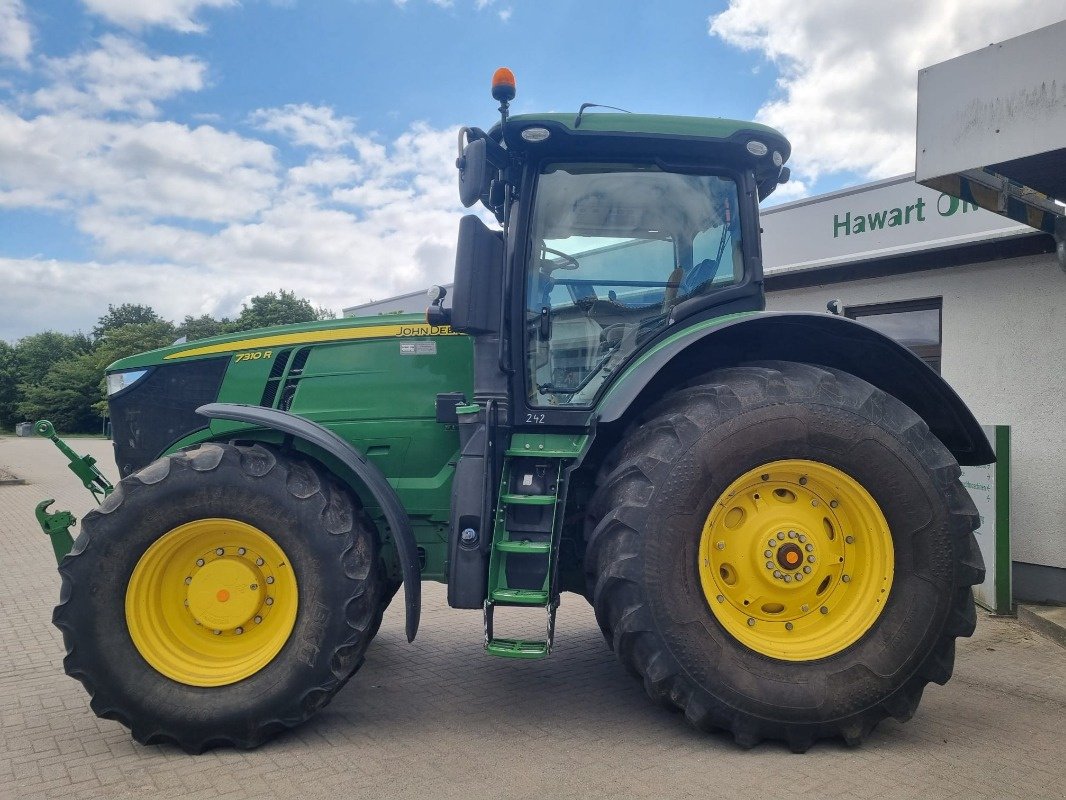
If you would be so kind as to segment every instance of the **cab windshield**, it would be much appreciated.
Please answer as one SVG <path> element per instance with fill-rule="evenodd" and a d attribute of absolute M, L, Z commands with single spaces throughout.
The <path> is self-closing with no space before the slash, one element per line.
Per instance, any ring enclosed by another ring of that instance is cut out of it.
<path fill-rule="evenodd" d="M 565 164 L 548 165 L 540 176 L 536 191 L 526 292 L 527 360 L 530 403 L 539 406 L 578 406 L 591 404 L 600 386 L 646 341 L 666 326 L 673 306 L 690 298 L 715 292 L 744 280 L 736 183 L 719 175 L 671 173 L 647 164 Z"/>

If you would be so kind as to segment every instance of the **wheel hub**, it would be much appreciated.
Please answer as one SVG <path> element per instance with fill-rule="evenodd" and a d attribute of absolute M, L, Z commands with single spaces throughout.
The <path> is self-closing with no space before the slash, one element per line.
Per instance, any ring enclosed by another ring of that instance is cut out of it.
<path fill-rule="evenodd" d="M 194 571 L 187 591 L 188 609 L 197 623 L 227 632 L 246 625 L 253 619 L 257 611 L 266 611 L 263 603 L 266 595 L 262 576 L 250 565 L 237 556 L 229 557 L 223 556 Z"/>
<path fill-rule="evenodd" d="M 866 490 L 846 473 L 824 463 L 803 460 L 773 462 L 742 474 L 719 498 L 710 511 L 701 537 L 699 573 L 711 611 L 726 630 L 748 647 L 767 656 L 788 660 L 810 660 L 829 656 L 853 644 L 874 624 L 887 599 L 893 572 L 893 552 L 890 532 L 880 509 Z"/>

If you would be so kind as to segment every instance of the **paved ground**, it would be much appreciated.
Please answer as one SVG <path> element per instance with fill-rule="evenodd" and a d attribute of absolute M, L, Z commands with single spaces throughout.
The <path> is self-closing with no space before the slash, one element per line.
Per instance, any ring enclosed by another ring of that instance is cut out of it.
<path fill-rule="evenodd" d="M 0 439 L 0 462 L 27 480 L 26 486 L 0 486 L 0 710 L 0 798 L 180 797 L 195 798 L 291 797 L 382 798 L 684 797 L 721 798 L 1066 798 L 1066 651 L 1010 620 L 982 617 L 975 637 L 960 644 L 955 677 L 946 687 L 931 686 L 915 719 L 905 725 L 885 721 L 860 749 L 825 742 L 799 757 L 772 743 L 741 752 L 727 738 L 700 735 L 674 714 L 652 706 L 602 642 L 586 602 L 568 594 L 560 613 L 555 654 L 543 662 L 509 662 L 482 655 L 479 615 L 447 609 L 443 590 L 427 584 L 421 633 L 412 646 L 402 635 L 402 606 L 391 609 L 362 669 L 330 705 L 308 724 L 254 752 L 215 751 L 194 758 L 170 747 L 143 747 L 134 743 L 120 725 L 93 717 L 80 684 L 62 675 L 60 635 L 49 622 L 58 587 L 49 544 L 34 524 L 32 507 L 43 497 L 58 497 L 57 506 L 82 514 L 92 502 L 45 440 Z M 108 442 L 79 440 L 76 447 L 92 452 L 106 468 L 111 466 Z"/>

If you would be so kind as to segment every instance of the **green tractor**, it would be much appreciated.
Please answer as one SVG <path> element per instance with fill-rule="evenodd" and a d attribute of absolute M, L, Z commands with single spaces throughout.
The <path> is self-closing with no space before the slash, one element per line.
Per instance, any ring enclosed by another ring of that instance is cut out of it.
<path fill-rule="evenodd" d="M 789 142 L 772 128 L 742 121 L 588 111 L 508 116 L 514 77 L 501 69 L 492 82 L 502 119 L 490 130 L 463 128 L 458 163 L 461 201 L 487 209 L 461 219 L 452 297 L 434 287 L 427 315 L 348 318 L 252 331 L 182 344 L 120 360 L 106 373 L 119 482 L 113 489 L 88 459 L 72 458 L 74 469 L 102 498 L 69 551 L 68 518 L 39 510 L 43 527 L 56 538 L 63 593 L 53 616 L 66 644 L 65 671 L 85 684 L 97 715 L 122 722 L 142 743 L 173 742 L 193 753 L 218 744 L 249 748 L 307 719 L 333 697 L 360 665 L 391 599 L 402 587 L 408 640 L 417 635 L 422 580 L 445 583 L 450 606 L 482 612 L 487 656 L 543 658 L 552 652 L 555 616 L 563 591 L 586 597 L 609 646 L 655 701 L 677 709 L 698 729 L 727 731 L 743 747 L 774 738 L 801 752 L 823 736 L 857 744 L 883 717 L 911 718 L 927 683 L 950 679 L 956 639 L 975 629 L 972 587 L 984 574 L 973 532 L 979 517 L 960 480 L 960 464 L 988 464 L 995 459 L 979 426 L 952 388 L 907 349 L 869 328 L 833 314 L 765 313 L 758 204 L 788 177 Z M 507 638 L 493 615 L 500 606 L 528 609 L 542 638 Z"/>

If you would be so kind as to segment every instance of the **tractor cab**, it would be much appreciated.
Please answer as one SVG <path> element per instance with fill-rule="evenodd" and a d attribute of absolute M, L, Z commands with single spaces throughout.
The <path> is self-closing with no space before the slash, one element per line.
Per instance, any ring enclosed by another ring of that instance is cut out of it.
<path fill-rule="evenodd" d="M 494 78 L 493 94 L 501 103 L 501 122 L 489 131 L 462 128 L 458 161 L 460 197 L 468 207 L 480 202 L 504 228 L 494 232 L 476 216 L 461 224 L 451 316 L 439 303 L 430 309 L 431 321 L 449 322 L 456 331 L 490 339 L 480 344 L 498 350 L 497 366 L 511 376 L 502 402 L 514 411 L 515 423 L 586 426 L 590 409 L 624 367 L 660 339 L 679 321 L 764 309 L 757 203 L 788 178 L 789 143 L 776 131 L 754 123 L 717 119 L 590 111 L 587 104 L 576 113 L 508 116 L 507 106 L 514 93 L 513 75 L 501 69 Z"/>

